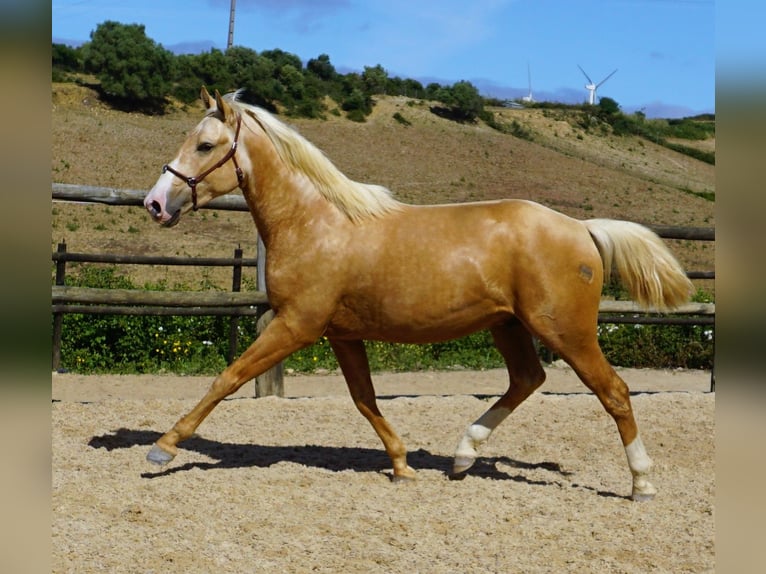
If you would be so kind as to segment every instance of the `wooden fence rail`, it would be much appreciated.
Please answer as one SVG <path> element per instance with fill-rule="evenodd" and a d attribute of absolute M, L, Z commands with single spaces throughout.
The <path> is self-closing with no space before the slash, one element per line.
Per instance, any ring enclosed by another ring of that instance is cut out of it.
<path fill-rule="evenodd" d="M 198 308 L 220 309 L 221 314 L 238 314 L 237 309 L 246 308 L 247 312 L 241 314 L 254 315 L 250 308 L 269 305 L 267 294 L 261 291 L 243 292 L 203 291 L 199 292 L 179 291 L 150 291 L 138 289 L 114 289 L 79 287 L 55 285 L 52 288 L 52 307 L 55 312 L 66 312 L 101 314 L 139 314 L 152 315 L 152 309 L 141 310 L 137 313 L 123 313 L 111 310 L 117 307 L 134 307 L 169 308 L 179 312 L 182 308 L 190 308 L 193 314 L 203 315 L 207 313 L 197 311 Z M 599 313 L 642 314 L 661 314 L 658 309 L 643 309 L 632 301 L 601 300 L 599 307 Z M 687 303 L 672 311 L 671 315 L 697 315 L 713 317 L 715 313 L 715 305 L 711 303 Z M 81 306 L 72 305 L 77 303 L 86 304 Z M 694 317 L 694 321 L 700 321 L 699 317 Z"/>
<path fill-rule="evenodd" d="M 113 205 L 143 205 L 143 200 L 149 190 L 140 190 L 120 189 L 70 184 L 52 183 L 52 196 L 53 200 L 103 203 Z M 666 239 L 681 239 L 711 241 L 715 241 L 715 229 L 704 227 L 689 227 L 658 225 L 649 225 L 657 234 Z M 243 196 L 230 194 L 215 198 L 200 208 L 207 209 L 241 211 L 245 212 L 250 211 Z"/>
<path fill-rule="evenodd" d="M 239 292 L 205 291 L 196 292 L 184 291 L 157 291 L 133 289 L 91 288 L 53 285 L 52 290 L 52 302 L 54 306 L 59 303 L 59 312 L 73 312 L 69 309 L 73 303 L 83 303 L 92 306 L 164 307 L 171 308 L 198 308 L 202 307 L 219 308 L 227 315 L 234 309 L 269 305 L 266 292 Z M 145 314 L 152 314 L 150 309 Z M 111 314 L 123 314 L 115 312 Z M 201 315 L 206 313 L 196 313 Z"/>
<path fill-rule="evenodd" d="M 259 333 L 271 315 L 265 288 L 264 264 L 266 256 L 261 242 L 255 259 L 242 259 L 241 250 L 235 251 L 235 258 L 145 256 L 110 254 L 67 253 L 65 243 L 51 257 L 57 266 L 56 284 L 52 286 L 52 311 L 54 318 L 53 367 L 58 368 L 60 361 L 61 327 L 63 315 L 67 313 L 127 315 L 215 315 L 231 317 L 229 362 L 233 359 L 236 342 L 236 322 L 240 316 L 258 316 Z M 65 286 L 65 266 L 67 261 L 121 264 L 220 266 L 231 266 L 233 270 L 233 291 L 193 292 L 165 291 L 152 291 L 136 289 L 105 289 Z M 599 307 L 599 323 L 715 325 L 715 303 L 689 303 L 669 313 L 660 313 L 657 309 L 644 310 L 632 301 L 602 300 Z M 53 183 L 52 198 L 59 201 L 93 202 L 114 205 L 142 205 L 147 191 L 119 189 Z M 715 241 L 715 228 L 663 226 L 649 225 L 661 238 L 702 241 Z M 271 394 L 282 395 L 281 364 L 256 381 L 256 397 Z M 204 206 L 205 209 L 248 211 L 244 198 L 237 195 L 227 195 L 216 198 Z M 240 292 L 241 267 L 256 266 L 258 274 L 258 291 Z M 715 271 L 691 271 L 686 274 L 692 279 L 715 279 Z M 714 367 L 711 373 L 711 391 L 715 390 Z"/>

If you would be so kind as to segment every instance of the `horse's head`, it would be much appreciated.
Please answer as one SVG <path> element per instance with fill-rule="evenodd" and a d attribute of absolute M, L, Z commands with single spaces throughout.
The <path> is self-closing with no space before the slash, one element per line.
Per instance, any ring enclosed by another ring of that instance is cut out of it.
<path fill-rule="evenodd" d="M 238 164 L 236 154 L 242 116 L 226 102 L 217 90 L 212 98 L 203 86 L 201 93 L 201 98 L 207 110 L 206 116 L 191 133 L 182 145 L 178 154 L 170 163 L 163 166 L 162 174 L 144 200 L 144 204 L 154 220 L 166 226 L 176 225 L 182 215 L 193 209 L 197 209 L 215 197 L 228 193 L 242 184 L 244 176 Z"/>

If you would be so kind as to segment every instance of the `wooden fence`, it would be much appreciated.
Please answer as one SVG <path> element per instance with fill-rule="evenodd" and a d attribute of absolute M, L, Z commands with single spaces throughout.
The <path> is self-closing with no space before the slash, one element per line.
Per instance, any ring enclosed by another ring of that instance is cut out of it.
<path fill-rule="evenodd" d="M 235 248 L 233 258 L 138 256 L 128 255 L 68 253 L 65 243 L 59 243 L 57 251 L 53 252 L 52 258 L 56 265 L 55 283 L 52 287 L 53 336 L 52 353 L 52 369 L 60 369 L 63 322 L 63 315 L 69 313 L 149 316 L 153 315 L 192 316 L 212 315 L 230 317 L 228 360 L 230 364 L 237 356 L 239 319 L 243 316 L 256 316 L 257 334 L 264 329 L 270 318 L 268 299 L 265 291 L 241 292 L 242 267 L 258 267 L 258 258 L 243 259 L 241 247 Z M 71 262 L 146 265 L 226 266 L 232 268 L 232 288 L 231 292 L 213 291 L 196 292 L 184 291 L 154 291 L 138 289 L 114 289 L 65 286 L 66 264 Z M 283 395 L 282 365 L 278 365 L 255 379 L 256 396 Z"/>
<path fill-rule="evenodd" d="M 60 366 L 61 333 L 63 313 L 133 315 L 221 315 L 231 317 L 229 361 L 233 360 L 237 347 L 236 328 L 239 317 L 249 315 L 259 317 L 258 332 L 264 328 L 270 317 L 265 285 L 265 249 L 258 239 L 257 258 L 245 260 L 240 249 L 235 250 L 234 258 L 137 256 L 102 254 L 68 253 L 64 243 L 51 256 L 56 265 L 56 280 L 52 287 L 53 339 L 53 369 Z M 200 292 L 154 291 L 131 289 L 101 289 L 65 286 L 66 265 L 68 261 L 122 264 L 218 266 L 232 266 L 232 292 Z M 599 309 L 599 323 L 660 324 L 690 324 L 715 326 L 715 303 L 688 303 L 670 313 L 642 309 L 631 301 L 602 300 Z M 53 200 L 103 203 L 113 205 L 143 205 L 144 191 L 61 184 L 52 185 Z M 650 226 L 661 238 L 672 239 L 715 241 L 714 228 Z M 282 365 L 278 366 L 256 380 L 256 396 L 282 395 Z M 215 198 L 202 209 L 249 211 L 242 196 L 228 195 Z M 240 292 L 241 269 L 250 266 L 257 267 L 257 291 Z M 715 279 L 715 271 L 689 271 L 688 276 L 693 279 Z M 711 392 L 715 389 L 715 368 L 711 372 Z"/>

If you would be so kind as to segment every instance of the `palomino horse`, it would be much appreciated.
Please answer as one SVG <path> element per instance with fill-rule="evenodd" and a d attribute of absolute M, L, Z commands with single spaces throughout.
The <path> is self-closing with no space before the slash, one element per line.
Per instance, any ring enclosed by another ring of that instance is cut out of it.
<path fill-rule="evenodd" d="M 201 97 L 208 113 L 184 141 L 176 158 L 169 163 L 143 203 L 155 221 L 166 226 L 176 225 L 183 214 L 240 187 L 268 252 L 266 272 L 269 300 L 275 317 L 256 341 L 216 378 L 202 400 L 154 444 L 147 459 L 165 465 L 177 454 L 177 443 L 189 437 L 220 401 L 294 352 L 325 336 L 329 339 L 354 402 L 378 434 L 392 462 L 394 480 L 414 478 L 415 471 L 407 465 L 406 448 L 378 408 L 363 340 L 415 343 L 439 342 L 488 328 L 508 367 L 509 390 L 465 430 L 455 452 L 453 471 L 458 477 L 474 464 L 478 448 L 520 403 L 544 382 L 545 376 L 533 344 L 533 335 L 569 363 L 587 387 L 593 391 L 617 425 L 633 478 L 632 499 L 650 499 L 656 491 L 646 478 L 651 465 L 634 419 L 627 386 L 605 359 L 597 342 L 597 316 L 603 281 L 615 269 L 633 298 L 645 307 L 672 308 L 687 300 L 693 287 L 674 257 L 655 234 L 637 223 L 600 219 L 579 221 L 530 201 L 512 200 L 429 206 L 408 205 L 395 201 L 386 188 L 350 181 L 313 144 L 263 110 L 237 101 L 236 94 L 212 97 L 203 87 Z"/>

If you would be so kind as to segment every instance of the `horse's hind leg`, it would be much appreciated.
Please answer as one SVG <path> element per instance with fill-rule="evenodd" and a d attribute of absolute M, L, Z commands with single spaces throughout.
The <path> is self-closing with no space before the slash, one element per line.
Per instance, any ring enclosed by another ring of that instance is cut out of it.
<path fill-rule="evenodd" d="M 402 441 L 378 409 L 367 356 L 363 341 L 358 340 L 350 341 L 329 340 L 347 383 L 352 398 L 357 408 L 370 423 L 380 438 L 392 462 L 393 468 L 393 481 L 415 478 L 415 471 L 407 465 L 407 451 Z"/>
<path fill-rule="evenodd" d="M 584 384 L 594 392 L 606 410 L 615 421 L 619 431 L 633 478 L 632 499 L 637 501 L 650 500 L 655 496 L 656 490 L 646 477 L 652 465 L 652 461 L 647 454 L 638 431 L 631 404 L 628 386 L 607 361 L 599 347 L 594 328 L 593 336 L 586 338 L 573 337 L 572 340 L 577 340 L 578 344 L 571 347 L 564 345 L 553 347 L 575 371 Z"/>
<path fill-rule="evenodd" d="M 491 433 L 510 413 L 539 387 L 545 381 L 545 374 L 538 357 L 530 334 L 520 322 L 515 319 L 507 323 L 494 327 L 491 331 L 496 346 L 505 360 L 509 376 L 509 387 L 505 394 L 499 399 L 478 419 L 467 428 L 457 447 L 454 459 L 453 476 L 458 476 L 470 468 L 476 460 L 478 447 L 488 440 Z"/>

